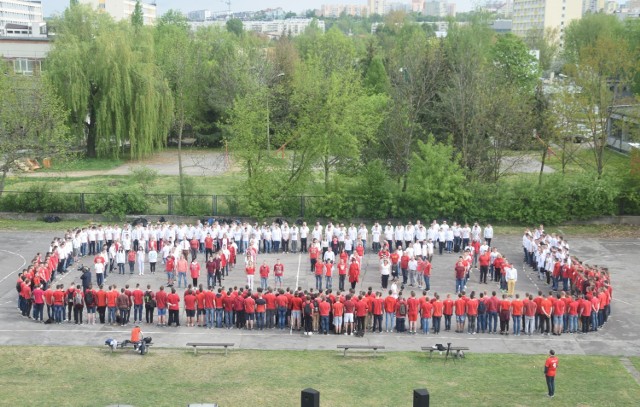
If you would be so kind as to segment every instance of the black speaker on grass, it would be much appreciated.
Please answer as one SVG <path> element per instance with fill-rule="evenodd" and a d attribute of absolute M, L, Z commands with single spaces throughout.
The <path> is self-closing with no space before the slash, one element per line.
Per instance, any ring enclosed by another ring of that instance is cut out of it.
<path fill-rule="evenodd" d="M 320 407 L 320 394 L 316 389 L 308 388 L 301 391 L 301 407 Z"/>
<path fill-rule="evenodd" d="M 427 389 L 414 389 L 413 396 L 413 407 L 429 407 L 429 393 Z"/>

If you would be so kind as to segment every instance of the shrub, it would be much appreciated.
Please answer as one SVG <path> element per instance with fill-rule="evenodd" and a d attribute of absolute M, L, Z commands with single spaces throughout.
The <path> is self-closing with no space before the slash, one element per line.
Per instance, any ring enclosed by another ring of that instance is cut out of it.
<path fill-rule="evenodd" d="M 93 195 L 87 204 L 87 208 L 89 213 L 101 214 L 110 219 L 117 220 L 122 220 L 127 214 L 144 214 L 148 211 L 149 205 L 144 195 L 138 190 L 128 190 L 110 194 L 99 194 Z"/>

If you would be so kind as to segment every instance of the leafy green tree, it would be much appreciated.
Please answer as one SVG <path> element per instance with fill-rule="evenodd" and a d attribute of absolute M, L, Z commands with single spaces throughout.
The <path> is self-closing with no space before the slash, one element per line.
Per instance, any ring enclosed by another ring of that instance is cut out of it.
<path fill-rule="evenodd" d="M 178 157 L 180 196 L 183 209 L 187 206 L 186 199 L 188 183 L 185 177 L 182 153 L 183 135 L 185 127 L 195 117 L 196 107 L 196 96 L 198 88 L 198 66 L 196 58 L 200 55 L 194 46 L 188 27 L 176 12 L 172 12 L 165 18 L 161 18 L 155 30 L 156 58 L 157 63 L 169 85 L 174 103 L 173 122 L 173 128 L 177 134 L 178 142 Z"/>
<path fill-rule="evenodd" d="M 566 71 L 580 91 L 573 93 L 570 102 L 576 104 L 581 114 L 580 119 L 591 132 L 590 142 L 593 159 L 593 166 L 599 178 L 602 177 L 606 163 L 605 154 L 608 135 L 608 123 L 614 105 L 633 103 L 633 98 L 625 97 L 624 90 L 630 85 L 639 70 L 628 42 L 622 35 L 621 25 L 615 17 L 592 15 L 570 24 L 566 31 L 567 48 L 565 50 L 569 63 L 566 67 Z"/>
<path fill-rule="evenodd" d="M 227 31 L 234 34 L 238 36 L 242 36 L 244 34 L 244 30 L 242 21 L 239 19 L 234 18 L 229 20 L 226 23 L 226 27 Z"/>
<path fill-rule="evenodd" d="M 50 158 L 56 161 L 61 161 L 70 157 L 72 139 L 65 122 L 67 113 L 46 77 L 31 77 L 16 75 L 9 72 L 4 64 L 0 63 L 0 195 L 4 189 L 5 180 L 9 171 L 18 169 L 17 160 L 28 157 L 37 159 Z"/>
<path fill-rule="evenodd" d="M 508 84 L 515 84 L 519 88 L 526 92 L 532 92 L 537 84 L 539 76 L 539 70 L 538 63 L 535 57 L 530 54 L 524 42 L 518 37 L 512 34 L 499 35 L 490 49 L 492 60 L 500 75 Z"/>
<path fill-rule="evenodd" d="M 438 218 L 449 216 L 465 206 L 465 201 L 469 198 L 464 171 L 460 165 L 460 156 L 455 150 L 451 142 L 443 143 L 436 142 L 434 136 L 429 136 L 426 142 L 418 141 L 416 150 L 411 155 L 410 169 L 408 177 L 411 191 L 403 193 L 402 198 L 411 212 L 402 214 L 405 216 L 418 214 L 427 218 Z"/>
<path fill-rule="evenodd" d="M 141 1 L 137 0 L 135 6 L 134 11 L 131 16 L 131 22 L 132 26 L 137 27 L 142 27 L 144 24 L 144 18 L 142 6 Z"/>
<path fill-rule="evenodd" d="M 371 63 L 368 67 L 365 77 L 364 82 L 365 87 L 372 93 L 381 94 L 386 94 L 389 92 L 390 84 L 389 78 L 381 58 L 376 56 L 372 59 Z"/>
<path fill-rule="evenodd" d="M 115 24 L 108 15 L 91 10 L 88 6 L 80 5 L 66 9 L 56 24 L 58 28 L 55 42 L 47 61 L 48 75 L 70 114 L 69 122 L 78 137 L 86 143 L 86 153 L 88 157 L 105 156 L 119 156 L 126 145 L 130 145 L 131 157 L 142 157 L 162 147 L 172 121 L 173 103 L 169 87 L 156 65 L 153 50 L 153 39 L 148 30 L 142 29 L 132 33 L 130 24 Z"/>

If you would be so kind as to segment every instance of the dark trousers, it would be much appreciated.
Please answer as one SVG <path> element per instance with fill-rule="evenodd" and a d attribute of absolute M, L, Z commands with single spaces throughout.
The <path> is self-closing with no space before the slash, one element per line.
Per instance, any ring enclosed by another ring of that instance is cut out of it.
<path fill-rule="evenodd" d="M 372 331 L 375 332 L 376 330 L 376 325 L 378 328 L 378 332 L 382 332 L 382 314 L 378 315 L 374 315 L 373 318 L 373 326 Z"/>
<path fill-rule="evenodd" d="M 591 317 L 589 316 L 581 316 L 582 324 L 582 332 L 585 333 L 589 332 L 590 325 L 590 321 Z"/>
<path fill-rule="evenodd" d="M 433 318 L 432 316 L 432 324 L 434 333 L 438 334 L 440 332 L 441 318 L 442 317 L 438 317 L 434 316 Z"/>
<path fill-rule="evenodd" d="M 480 266 L 480 282 L 483 283 L 487 283 L 488 267 L 489 266 Z"/>
<path fill-rule="evenodd" d="M 364 336 L 365 332 L 365 316 L 358 316 L 357 318 L 356 316 L 357 328 L 357 335 L 360 336 Z"/>
<path fill-rule="evenodd" d="M 383 289 L 387 289 L 389 277 L 389 275 L 382 275 L 382 287 Z"/>
<path fill-rule="evenodd" d="M 340 291 L 344 291 L 344 285 L 346 277 L 346 275 L 339 275 L 339 289 Z"/>
<path fill-rule="evenodd" d="M 179 310 L 169 310 L 169 315 L 168 326 L 170 326 L 174 323 L 177 325 L 175 326 L 180 326 L 179 321 Z"/>
<path fill-rule="evenodd" d="M 312 320 L 312 316 L 310 315 L 305 315 L 304 318 L 304 328 L 306 333 L 312 332 L 313 328 Z"/>
<path fill-rule="evenodd" d="M 74 310 L 73 308 L 74 314 L 74 322 L 77 324 L 82 324 L 83 320 L 83 311 L 84 307 L 82 306 L 74 306 Z"/>
<path fill-rule="evenodd" d="M 555 390 L 555 376 L 545 376 L 548 389 L 548 395 L 550 396 L 554 396 Z"/>
<path fill-rule="evenodd" d="M 153 323 L 154 311 L 155 308 L 150 306 L 145 306 L 145 319 L 147 323 Z"/>
<path fill-rule="evenodd" d="M 540 315 L 540 327 L 541 333 L 549 333 L 550 331 L 550 317 L 548 317 L 545 315 Z"/>
<path fill-rule="evenodd" d="M 445 331 L 449 331 L 451 327 L 451 315 L 446 315 L 446 314 L 444 315 L 445 321 Z"/>
<path fill-rule="evenodd" d="M 98 306 L 97 309 L 99 317 L 99 322 L 103 324 L 105 323 L 105 314 L 106 306 Z"/>

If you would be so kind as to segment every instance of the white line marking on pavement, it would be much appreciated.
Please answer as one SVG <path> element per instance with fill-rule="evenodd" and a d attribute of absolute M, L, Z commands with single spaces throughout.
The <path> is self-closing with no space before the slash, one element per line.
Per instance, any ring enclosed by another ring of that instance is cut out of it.
<path fill-rule="evenodd" d="M 25 258 L 21 255 L 17 253 L 8 250 L 0 249 L 0 251 L 4 252 L 20 257 L 23 261 L 22 265 L 21 265 L 2 279 L 0 279 L 0 283 L 1 283 L 9 277 L 17 272 L 23 268 L 26 264 L 27 263 Z"/>

